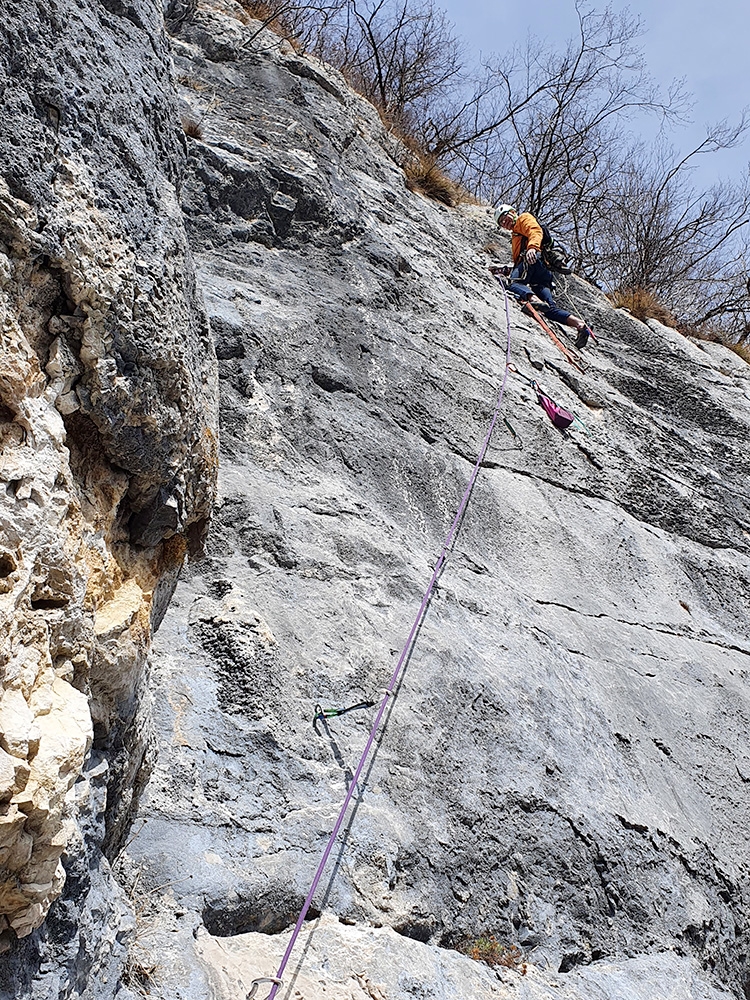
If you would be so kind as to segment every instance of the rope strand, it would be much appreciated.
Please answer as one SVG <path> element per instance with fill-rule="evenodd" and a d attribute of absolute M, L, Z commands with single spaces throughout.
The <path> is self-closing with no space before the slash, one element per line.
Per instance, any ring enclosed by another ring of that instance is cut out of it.
<path fill-rule="evenodd" d="M 456 535 L 497 422 L 508 378 L 510 361 L 510 341 L 511 327 L 508 295 L 503 288 L 505 303 L 507 337 L 504 373 L 494 413 L 457 512 L 447 535 L 415 619 L 375 718 L 366 744 L 351 781 L 337 818 L 279 967 L 268 1000 L 273 1000 L 280 988 L 283 975 L 329 858 L 334 846 L 367 759 L 373 746 L 390 698 L 394 694 L 417 631 L 424 615 L 436 583 Z"/>

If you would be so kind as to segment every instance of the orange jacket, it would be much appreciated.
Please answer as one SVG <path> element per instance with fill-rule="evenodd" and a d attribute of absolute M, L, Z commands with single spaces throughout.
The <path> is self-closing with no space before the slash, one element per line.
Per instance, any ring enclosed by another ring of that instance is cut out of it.
<path fill-rule="evenodd" d="M 512 255 L 514 263 L 518 262 L 522 252 L 528 249 L 541 250 L 543 235 L 542 228 L 533 215 L 529 213 L 523 213 L 518 218 L 512 231 Z"/>

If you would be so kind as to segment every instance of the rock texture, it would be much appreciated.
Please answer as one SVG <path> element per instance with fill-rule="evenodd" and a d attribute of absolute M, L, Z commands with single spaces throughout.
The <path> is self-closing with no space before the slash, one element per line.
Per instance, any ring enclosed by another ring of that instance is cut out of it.
<path fill-rule="evenodd" d="M 586 424 L 563 434 L 550 425 L 525 382 L 511 379 L 501 422 L 347 828 L 313 905 L 326 914 L 313 944 L 294 953 L 283 997 L 412 997 L 743 998 L 750 988 L 748 867 L 750 511 L 745 490 L 750 466 L 750 369 L 730 352 L 612 310 L 601 292 L 572 277 L 559 289 L 600 335 L 580 374 L 537 326 L 511 306 L 513 361 Z M 396 148 L 373 110 L 349 91 L 340 77 L 258 31 L 239 8 L 203 6 L 179 28 L 173 51 L 185 112 L 201 124 L 202 138 L 192 138 L 183 205 L 219 355 L 223 457 L 219 500 L 204 559 L 179 586 L 158 638 L 154 670 L 161 752 L 122 871 L 143 899 L 142 931 L 152 995 L 185 999 L 244 996 L 255 976 L 273 975 L 365 741 L 373 710 L 360 710 L 312 727 L 315 704 L 339 707 L 377 698 L 393 670 L 486 430 L 503 372 L 505 314 L 501 289 L 487 273 L 491 254 L 505 261 L 509 247 L 483 206 L 448 210 L 406 189 Z M 449 949 L 485 933 L 522 948 L 530 969 L 499 977 Z"/>
<path fill-rule="evenodd" d="M 183 175 L 167 46 L 152 5 L 110 1 L 78 7 L 7 4 L 3 149 L 3 460 L 4 616 L 3 773 L 7 827 L 8 914 L 20 934 L 38 924 L 59 886 L 62 849 L 69 883 L 42 927 L 13 945 L 0 968 L 1 997 L 235 999 L 275 971 L 366 739 L 373 708 L 312 724 L 315 709 L 376 700 L 390 676 L 480 448 L 504 371 L 505 303 L 486 265 L 509 248 L 484 206 L 448 209 L 407 190 L 400 164 L 407 154 L 341 77 L 275 39 L 229 0 L 169 7 L 182 114 L 194 122 Z M 279 996 L 344 1000 L 479 997 L 530 1000 L 744 1000 L 750 990 L 748 862 L 750 597 L 750 368 L 730 352 L 614 311 L 599 291 L 572 277 L 560 290 L 600 335 L 579 373 L 512 304 L 512 361 L 584 420 L 565 434 L 549 424 L 524 380 L 511 378 L 497 431 L 448 562 Z M 214 461 L 209 347 L 182 228 L 184 217 L 219 359 L 222 453 L 219 497 L 204 553 L 178 585 L 155 642 L 151 678 L 159 757 L 131 828 L 127 829 L 147 767 L 143 671 L 152 622 L 164 612 L 192 525 L 200 534 L 210 503 Z M 526 966 L 495 972 L 454 950 L 484 934 L 522 950 Z M 97 850 L 104 843 L 132 905 L 132 919 Z"/>
<path fill-rule="evenodd" d="M 349 1000 L 384 1000 L 393 996 L 442 998 L 471 997 L 499 1000 L 578 1000 L 595 997 L 599 1000 L 683 1000 L 686 996 L 700 1000 L 719 1000 L 727 995 L 706 985 L 695 965 L 668 954 L 618 961 L 602 961 L 558 975 L 546 973 L 532 964 L 491 970 L 486 965 L 442 949 L 404 939 L 389 929 L 343 927 L 334 917 L 324 917 L 304 932 L 299 949 L 305 960 L 294 962 L 289 978 L 289 994 L 309 1000 L 328 1000 L 333 997 Z M 211 996 L 244 996 L 246 985 L 258 976 L 258 969 L 277 968 L 288 934 L 279 938 L 258 934 L 240 935 L 228 941 L 199 933 L 195 950 L 210 971 Z"/>
<path fill-rule="evenodd" d="M 0 690 L 0 943 L 9 953 L 0 972 L 3 995 L 70 996 L 98 952 L 101 971 L 122 942 L 102 940 L 105 917 L 118 937 L 132 921 L 111 886 L 85 917 L 64 910 L 107 881 L 109 869 L 98 853 L 103 843 L 111 853 L 120 846 L 149 766 L 149 716 L 143 678 L 152 629 L 162 616 L 191 536 L 198 540 L 211 507 L 216 467 L 214 357 L 178 203 L 184 149 L 161 14 L 151 3 L 44 2 L 2 0 L 0 73 L 3 113 L 0 128 Z M 63 852 L 71 883 L 52 924 L 33 937 L 64 886 Z M 41 962 L 48 977 L 31 987 Z"/>

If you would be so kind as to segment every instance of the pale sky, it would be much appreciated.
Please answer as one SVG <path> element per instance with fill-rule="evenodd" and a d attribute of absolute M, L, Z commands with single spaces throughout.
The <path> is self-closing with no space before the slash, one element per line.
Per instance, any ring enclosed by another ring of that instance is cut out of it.
<path fill-rule="evenodd" d="M 646 30 L 639 42 L 651 73 L 665 90 L 675 77 L 685 79 L 685 87 L 694 97 L 693 126 L 672 133 L 671 142 L 685 152 L 702 139 L 705 124 L 727 118 L 736 122 L 744 106 L 750 105 L 750 3 L 746 0 L 650 0 L 634 0 L 628 4 L 615 0 L 609 6 L 619 12 L 627 7 L 644 22 Z M 437 0 L 456 27 L 458 35 L 468 43 L 467 53 L 506 51 L 516 42 L 523 42 L 530 32 L 559 47 L 578 29 L 574 0 L 531 0 L 513 5 L 495 0 Z M 737 180 L 750 160 L 750 139 L 749 135 L 738 149 L 719 152 L 703 159 L 695 179 L 707 185 L 717 177 Z M 606 3 L 592 3 L 593 9 L 602 10 Z"/>

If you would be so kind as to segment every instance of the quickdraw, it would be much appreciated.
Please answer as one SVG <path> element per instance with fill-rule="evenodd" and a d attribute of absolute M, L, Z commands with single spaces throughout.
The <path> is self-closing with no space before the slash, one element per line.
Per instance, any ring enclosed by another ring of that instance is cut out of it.
<path fill-rule="evenodd" d="M 416 615 L 371 728 L 369 736 L 348 786 L 337 817 L 277 971 L 277 979 L 282 977 L 300 933 L 314 896 L 349 809 L 353 797 L 358 790 L 360 777 L 376 741 L 382 723 L 402 678 L 405 666 L 412 651 L 421 624 L 450 549 L 457 535 L 488 449 L 495 426 L 500 418 L 503 399 L 509 374 L 511 335 L 509 299 L 505 294 L 505 312 L 507 336 L 504 371 L 493 414 L 463 495 L 435 566 Z M 275 980 L 267 1000 L 274 1000 L 278 991 L 278 984 Z"/>
<path fill-rule="evenodd" d="M 524 446 L 522 440 L 510 422 L 506 417 L 503 417 L 503 422 L 510 432 L 513 438 L 516 443 L 518 450 L 523 450 Z M 512 365 L 507 367 L 512 368 Z"/>
<path fill-rule="evenodd" d="M 371 701 L 364 701 L 354 705 L 342 708 L 324 708 L 319 704 L 315 704 L 315 713 L 313 719 L 313 726 L 319 720 L 324 720 L 342 715 L 355 710 L 370 708 L 374 707 L 375 702 Z"/>

